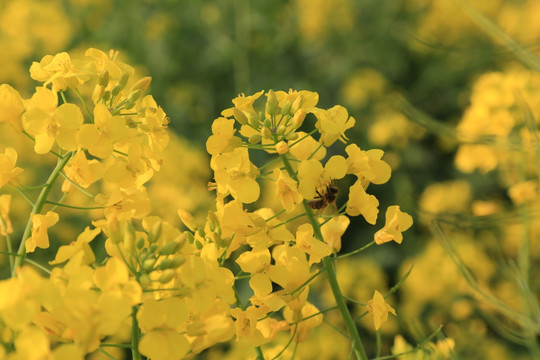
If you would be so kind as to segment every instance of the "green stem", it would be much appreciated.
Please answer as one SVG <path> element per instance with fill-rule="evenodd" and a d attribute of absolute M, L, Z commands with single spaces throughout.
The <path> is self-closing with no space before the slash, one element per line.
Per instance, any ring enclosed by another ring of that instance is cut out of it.
<path fill-rule="evenodd" d="M 1 215 L 0 217 L 0 222 L 2 226 L 5 230 L 6 246 L 8 253 L 13 253 L 11 241 L 8 231 L 8 225 L 7 223 Z M 9 255 L 8 257 L 9 259 L 10 267 L 11 271 L 13 269 L 14 257 L 13 255 Z"/>
<path fill-rule="evenodd" d="M 31 214 L 38 214 L 40 213 L 53 186 L 60 173 L 72 156 L 74 152 L 68 152 L 64 157 L 59 159 L 56 166 L 49 177 L 44 188 L 42 190 L 32 209 Z M 31 234 L 32 225 L 31 216 L 29 216 L 17 253 L 18 255 L 15 259 L 14 266 L 12 272 L 13 277 L 15 274 L 15 270 L 24 262 L 26 255 L 25 241 Z"/>
<path fill-rule="evenodd" d="M 133 306 L 132 311 L 132 318 L 131 337 L 131 341 L 132 359 L 135 360 L 141 360 L 141 355 L 138 348 L 139 346 L 139 335 L 140 337 L 138 322 L 136 317 L 138 309 L 137 306 Z"/>
<path fill-rule="evenodd" d="M 336 304 L 344 322 L 351 341 L 352 341 L 357 359 L 363 360 L 367 360 L 368 358 L 359 335 L 356 325 L 348 309 L 338 283 L 336 273 L 330 257 L 326 257 L 322 259 L 322 261 L 325 268 L 330 286 L 336 302 Z M 324 242 L 320 226 L 315 217 L 311 208 L 308 206 L 306 201 L 304 199 L 303 204 L 306 215 L 313 229 L 315 238 Z M 286 170 L 291 178 L 297 180 L 296 174 L 288 158 L 284 155 L 280 155 Z"/>

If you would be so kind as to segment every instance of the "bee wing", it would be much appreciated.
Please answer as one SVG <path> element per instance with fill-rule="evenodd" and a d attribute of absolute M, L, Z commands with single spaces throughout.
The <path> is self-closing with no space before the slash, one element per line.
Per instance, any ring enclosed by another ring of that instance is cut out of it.
<path fill-rule="evenodd" d="M 335 201 L 331 203 L 329 203 L 322 211 L 321 215 L 337 215 L 338 213 L 338 209 Z"/>

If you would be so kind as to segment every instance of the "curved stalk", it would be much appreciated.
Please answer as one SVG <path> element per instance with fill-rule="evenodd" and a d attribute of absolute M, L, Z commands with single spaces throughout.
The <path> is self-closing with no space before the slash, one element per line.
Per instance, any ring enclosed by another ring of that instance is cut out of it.
<path fill-rule="evenodd" d="M 65 156 L 59 159 L 56 166 L 50 175 L 46 183 L 34 204 L 32 209 L 31 214 L 39 214 L 46 202 L 48 196 L 56 180 L 67 163 L 74 153 L 69 151 Z M 15 271 L 24 261 L 26 257 L 26 252 L 25 241 L 31 235 L 32 223 L 31 216 L 29 216 L 17 253 L 12 270 L 12 276 L 15 276 Z"/>
<path fill-rule="evenodd" d="M 331 259 L 328 256 L 322 259 L 322 261 L 325 268 L 330 286 L 338 309 L 344 322 L 351 341 L 352 341 L 354 349 L 357 359 L 363 360 L 367 360 L 368 358 L 359 335 L 356 325 L 348 309 L 338 283 L 336 273 Z M 305 212 L 305 214 L 312 226 L 315 238 L 324 242 L 320 226 L 315 217 L 312 210 L 307 204 L 306 200 L 303 200 L 303 205 Z M 286 170 L 291 178 L 298 180 L 295 172 L 288 158 L 284 155 L 280 155 Z"/>

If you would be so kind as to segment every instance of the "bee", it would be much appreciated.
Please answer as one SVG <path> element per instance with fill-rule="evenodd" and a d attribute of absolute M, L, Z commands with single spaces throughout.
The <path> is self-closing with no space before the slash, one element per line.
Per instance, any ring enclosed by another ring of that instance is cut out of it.
<path fill-rule="evenodd" d="M 332 182 L 326 186 L 326 189 L 322 193 L 316 190 L 317 196 L 312 200 L 307 201 L 307 205 L 312 209 L 320 210 L 334 203 L 336 200 L 338 192 L 338 188 Z"/>

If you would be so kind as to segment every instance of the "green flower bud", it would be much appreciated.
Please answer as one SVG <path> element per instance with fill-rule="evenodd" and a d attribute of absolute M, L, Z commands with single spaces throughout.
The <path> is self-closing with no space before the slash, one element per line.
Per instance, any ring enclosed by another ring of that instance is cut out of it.
<path fill-rule="evenodd" d="M 152 227 L 151 231 L 149 232 L 148 237 L 150 243 L 154 243 L 158 241 L 161 235 L 162 231 L 162 223 L 161 221 L 157 221 Z"/>
<path fill-rule="evenodd" d="M 150 254 L 154 254 L 155 253 L 157 249 L 157 245 L 153 244 L 149 246 L 148 249 L 148 250 Z"/>
<path fill-rule="evenodd" d="M 278 105 L 278 101 L 273 90 L 269 90 L 266 95 L 267 97 L 266 108 L 266 112 L 271 115 L 275 115 Z"/>
<path fill-rule="evenodd" d="M 171 264 L 171 268 L 175 269 L 179 267 L 185 263 L 186 259 L 184 256 L 180 255 L 173 258 Z"/>
<path fill-rule="evenodd" d="M 283 135 L 285 133 L 286 127 L 283 125 L 279 125 L 276 131 L 276 134 L 281 135 Z"/>
<path fill-rule="evenodd" d="M 215 212 L 209 210 L 207 218 L 209 227 L 212 232 L 216 231 L 220 232 L 220 225 L 219 220 L 216 215 Z"/>
<path fill-rule="evenodd" d="M 113 97 L 116 97 L 122 89 L 119 85 L 117 85 L 112 89 L 111 93 Z"/>
<path fill-rule="evenodd" d="M 166 258 L 160 262 L 160 263 L 157 268 L 162 270 L 170 268 L 172 263 L 172 259 Z"/>
<path fill-rule="evenodd" d="M 263 122 L 263 126 L 267 128 L 271 128 L 272 124 L 270 120 L 271 119 L 265 118 Z"/>
<path fill-rule="evenodd" d="M 156 259 L 154 258 L 149 258 L 145 260 L 144 260 L 142 264 L 142 268 L 147 272 L 151 272 L 153 269 L 156 262 Z"/>
<path fill-rule="evenodd" d="M 237 122 L 243 125 L 247 124 L 248 120 L 245 114 L 241 111 L 236 108 L 233 108 L 233 114 Z"/>
<path fill-rule="evenodd" d="M 250 114 L 249 120 L 248 121 L 249 125 L 255 129 L 259 129 L 260 127 L 260 121 L 254 114 Z"/>
<path fill-rule="evenodd" d="M 262 139 L 261 135 L 257 134 L 255 134 L 251 136 L 250 137 L 248 140 L 249 143 L 254 144 L 260 143 Z"/>
<path fill-rule="evenodd" d="M 270 139 L 272 135 L 269 128 L 265 127 L 263 127 L 261 131 L 261 133 L 262 137 L 266 139 Z"/>
<path fill-rule="evenodd" d="M 292 107 L 292 101 L 290 100 L 288 100 L 283 106 L 281 110 L 281 114 L 284 116 L 285 116 L 289 115 Z"/>
<path fill-rule="evenodd" d="M 102 97 L 102 100 L 105 102 L 109 101 L 111 98 L 111 92 L 109 91 L 105 91 Z"/>
<path fill-rule="evenodd" d="M 165 284 L 169 282 L 175 277 L 176 273 L 174 270 L 170 269 L 165 269 L 159 278 L 159 282 L 163 284 Z"/>
<path fill-rule="evenodd" d="M 150 277 L 146 274 L 142 274 L 139 278 L 138 280 L 140 285 L 144 288 L 148 287 L 151 283 L 151 281 Z"/>
<path fill-rule="evenodd" d="M 108 70 L 103 70 L 105 71 L 100 72 L 98 79 L 98 84 L 103 87 L 106 87 L 108 84 L 110 79 Z"/>
<path fill-rule="evenodd" d="M 144 92 L 140 89 L 136 89 L 128 95 L 127 100 L 133 102 L 137 101 L 137 100 L 141 95 Z"/>
<path fill-rule="evenodd" d="M 286 137 L 286 139 L 292 141 L 290 140 L 294 140 L 298 139 L 299 136 L 298 133 L 292 132 L 294 133 L 289 133 Z"/>
<path fill-rule="evenodd" d="M 145 244 L 145 239 L 143 237 L 139 237 L 136 243 L 136 246 L 138 250 L 140 250 L 144 248 Z"/>
<path fill-rule="evenodd" d="M 295 114 L 300 108 L 302 104 L 303 100 L 303 96 L 301 95 L 299 95 L 292 104 L 290 111 L 290 113 Z"/>
<path fill-rule="evenodd" d="M 171 255 L 176 253 L 180 248 L 180 244 L 175 241 L 171 241 L 169 242 L 163 246 L 159 253 L 161 255 Z"/>
<path fill-rule="evenodd" d="M 298 129 L 302 124 L 306 116 L 306 113 L 304 109 L 303 108 L 298 111 L 295 114 L 292 121 L 294 129 Z"/>
<path fill-rule="evenodd" d="M 129 73 L 124 73 L 119 81 L 118 85 L 120 88 L 121 89 L 125 88 L 126 85 L 128 81 L 129 77 Z"/>
<path fill-rule="evenodd" d="M 193 244 L 194 240 L 194 236 L 192 232 L 187 231 L 183 233 L 187 236 L 186 237 L 187 241 L 192 244 Z"/>

